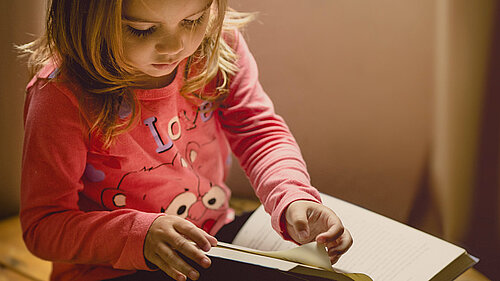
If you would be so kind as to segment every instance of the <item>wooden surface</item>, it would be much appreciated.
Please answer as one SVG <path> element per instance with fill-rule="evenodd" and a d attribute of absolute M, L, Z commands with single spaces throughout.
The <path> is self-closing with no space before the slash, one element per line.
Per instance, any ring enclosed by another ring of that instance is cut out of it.
<path fill-rule="evenodd" d="M 47 280 L 51 270 L 51 264 L 32 255 L 27 249 L 22 240 L 22 234 L 19 220 L 17 216 L 1 221 L 0 224 L 0 265 L 2 269 L 0 272 L 0 281 L 7 280 L 17 280 L 21 281 L 28 280 Z"/>
<path fill-rule="evenodd" d="M 51 269 L 51 264 L 32 255 L 27 249 L 22 240 L 22 235 L 20 225 L 19 218 L 16 216 L 0 221 L 0 281 L 46 281 L 49 277 Z M 234 208 L 237 214 L 255 209 L 260 204 L 257 202 L 243 199 L 233 198 L 230 203 L 232 208 Z M 474 269 L 470 269 L 455 280 L 460 281 L 492 281 Z"/>
<path fill-rule="evenodd" d="M 488 278 L 482 274 L 478 271 L 473 268 L 471 268 L 465 272 L 455 280 L 458 281 L 490 281 L 492 280 Z"/>
<path fill-rule="evenodd" d="M 0 267 L 0 281 L 32 281 L 33 279 L 26 277 L 15 272 L 11 270 L 4 267 Z"/>

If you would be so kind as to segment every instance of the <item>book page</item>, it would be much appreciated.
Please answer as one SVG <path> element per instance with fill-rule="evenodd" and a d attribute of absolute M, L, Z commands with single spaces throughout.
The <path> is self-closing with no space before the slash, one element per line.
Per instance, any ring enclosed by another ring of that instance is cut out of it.
<path fill-rule="evenodd" d="M 212 247 L 206 255 L 212 256 L 239 261 L 256 265 L 263 266 L 271 268 L 275 268 L 284 271 L 288 271 L 292 269 L 298 265 L 295 263 L 278 259 L 257 255 L 252 254 L 245 251 L 236 251 L 229 248 L 221 247 Z"/>
<path fill-rule="evenodd" d="M 344 225 L 352 234 L 354 243 L 350 250 L 334 265 L 334 269 L 345 272 L 357 272 L 364 273 L 371 277 L 374 281 L 429 280 L 447 265 L 465 252 L 462 248 L 403 224 L 360 207 L 322 193 L 322 199 L 324 204 L 334 210 L 341 219 Z M 283 240 L 271 227 L 270 218 L 261 205 L 254 213 L 240 231 L 233 242 L 234 244 L 265 251 L 272 251 L 289 249 L 297 246 L 293 243 Z"/>
<path fill-rule="evenodd" d="M 218 243 L 217 247 L 221 247 L 235 250 L 240 251 L 252 253 L 259 255 L 280 259 L 298 263 L 304 265 L 315 267 L 330 271 L 333 271 L 330 262 L 329 258 L 324 245 L 313 242 L 296 247 L 287 250 L 277 251 L 264 251 L 258 250 L 236 245 L 219 242 Z"/>
<path fill-rule="evenodd" d="M 347 273 L 341 273 L 333 271 L 324 247 L 315 243 L 311 243 L 285 251 L 273 252 L 261 251 L 225 243 L 219 242 L 217 246 L 211 248 L 207 255 L 256 265 L 276 269 L 293 273 L 319 277 L 339 281 L 374 281 L 365 275 L 357 273 L 353 274 Z M 316 264 L 323 264 L 325 270 L 316 266 L 312 266 L 302 263 L 304 261 Z M 299 261 L 299 263 L 287 260 L 289 259 Z M 326 262 L 324 259 L 326 256 Z"/>

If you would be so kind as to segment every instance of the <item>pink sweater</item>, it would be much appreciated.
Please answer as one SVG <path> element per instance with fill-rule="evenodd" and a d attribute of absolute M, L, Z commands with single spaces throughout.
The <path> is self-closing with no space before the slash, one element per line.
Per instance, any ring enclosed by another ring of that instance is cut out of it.
<path fill-rule="evenodd" d="M 224 182 L 227 175 L 232 150 L 247 174 L 258 197 L 272 217 L 273 227 L 283 235 L 287 235 L 280 225 L 281 214 L 291 202 L 301 199 L 319 202 L 319 194 L 311 185 L 299 148 L 281 117 L 275 114 L 272 103 L 261 87 L 255 62 L 244 41 L 240 36 L 236 46 L 240 71 L 231 80 L 229 96 L 219 108 L 212 112 L 210 103 L 195 107 L 178 94 L 184 79 L 180 70 L 173 82 L 164 88 L 135 91 L 142 109 L 137 127 L 117 137 L 110 149 L 104 149 L 96 136 L 85 137 L 85 123 L 80 113 L 76 96 L 80 88 L 62 79 L 50 79 L 59 75 L 53 66 L 47 66 L 28 84 L 25 108 L 25 135 L 21 195 L 21 220 L 25 244 L 35 255 L 54 262 L 51 280 L 101 280 L 131 273 L 135 270 L 149 270 L 143 255 L 143 245 L 148 228 L 157 217 L 165 214 L 182 216 L 213 235 L 224 225 L 232 220 L 233 212 L 228 206 L 230 191 Z M 131 108 L 124 103 L 120 109 L 120 118 L 128 118 Z"/>

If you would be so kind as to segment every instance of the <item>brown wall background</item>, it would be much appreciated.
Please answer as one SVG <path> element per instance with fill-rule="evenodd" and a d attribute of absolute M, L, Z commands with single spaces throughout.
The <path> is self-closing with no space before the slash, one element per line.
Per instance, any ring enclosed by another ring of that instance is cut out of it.
<path fill-rule="evenodd" d="M 264 87 L 275 103 L 278 113 L 284 116 L 301 147 L 309 168 L 313 183 L 319 190 L 361 205 L 402 221 L 407 219 L 417 187 L 425 168 L 426 154 L 429 148 L 432 107 L 434 23 L 433 0 L 417 1 L 284 1 L 233 1 L 234 5 L 239 10 L 260 11 L 259 20 L 248 27 L 247 34 L 248 42 L 259 65 L 261 81 Z M 253 192 L 248 188 L 240 188 L 246 184 L 236 180 L 231 184 L 236 193 L 247 194 Z"/>
<path fill-rule="evenodd" d="M 34 39 L 34 35 L 40 33 L 44 25 L 43 21 L 44 13 L 44 0 L 17 0 L 15 1 L 0 1 L 0 56 L 1 60 L 0 67 L 0 130 L 1 134 L 0 141 L 0 218 L 18 212 L 21 156 L 23 137 L 23 127 L 22 118 L 24 95 L 24 89 L 28 78 L 26 67 L 20 63 L 13 48 L 14 44 L 26 43 Z"/>
<path fill-rule="evenodd" d="M 495 0 L 453 0 L 305 1 L 252 1 L 232 0 L 232 5 L 241 11 L 260 11 L 259 20 L 248 27 L 247 39 L 259 65 L 262 84 L 274 101 L 278 112 L 285 117 L 302 149 L 314 184 L 320 190 L 432 233 L 463 246 L 482 259 L 478 268 L 492 278 L 500 276 L 497 266 L 500 262 L 499 191 L 499 136 L 499 118 L 498 86 L 498 53 L 498 8 Z M 252 196 L 252 192 L 237 166 L 228 181 L 237 195 Z"/>
<path fill-rule="evenodd" d="M 498 97 L 499 34 L 498 9 L 494 0 L 389 0 L 367 1 L 337 0 L 289 0 L 255 1 L 230 0 L 230 5 L 242 11 L 260 11 L 258 19 L 247 28 L 246 37 L 259 65 L 261 82 L 275 103 L 276 109 L 286 119 L 304 154 L 314 185 L 321 191 L 360 205 L 390 217 L 413 225 L 466 247 L 469 251 L 483 259 L 477 268 L 492 278 L 500 276 L 496 265 L 500 264 L 499 188 L 500 101 Z M 25 43 L 41 32 L 43 25 L 44 0 L 0 1 L 1 24 L 0 131 L 0 217 L 17 213 L 22 137 L 22 114 L 26 73 L 12 49 L 12 43 Z M 235 167 L 228 182 L 237 196 L 254 196 L 241 170 Z"/>

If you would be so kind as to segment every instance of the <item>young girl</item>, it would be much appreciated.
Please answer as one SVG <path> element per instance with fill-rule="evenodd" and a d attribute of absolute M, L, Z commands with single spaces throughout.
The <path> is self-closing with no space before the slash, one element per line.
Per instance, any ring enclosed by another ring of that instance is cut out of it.
<path fill-rule="evenodd" d="M 29 64 L 35 76 L 28 85 L 25 107 L 25 138 L 23 159 L 21 220 L 26 245 L 36 256 L 53 261 L 52 280 L 152 280 L 162 275 L 176 280 L 197 279 L 221 269 L 213 262 L 203 253 L 217 244 L 215 234 L 234 218 L 233 212 L 228 206 L 230 191 L 225 183 L 231 151 L 235 154 L 251 181 L 257 195 L 271 216 L 273 228 L 285 238 L 300 243 L 315 241 L 326 244 L 332 264 L 351 246 L 352 238 L 332 211 L 321 204 L 317 190 L 312 187 L 298 147 L 283 120 L 274 113 L 272 104 L 258 82 L 256 64 L 237 28 L 251 19 L 251 15 L 237 13 L 228 9 L 226 0 L 86 0 L 51 0 L 49 4 L 46 35 L 22 48 L 30 54 Z"/>

